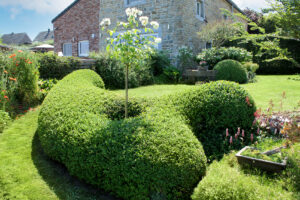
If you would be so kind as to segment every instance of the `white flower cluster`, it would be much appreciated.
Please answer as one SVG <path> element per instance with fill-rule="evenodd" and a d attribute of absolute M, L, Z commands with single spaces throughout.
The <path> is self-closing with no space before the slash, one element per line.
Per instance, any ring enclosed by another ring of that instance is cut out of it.
<path fill-rule="evenodd" d="M 130 17 L 134 16 L 134 18 L 137 18 L 137 16 L 141 16 L 143 12 L 142 11 L 137 9 L 138 8 L 127 8 L 126 11 L 125 10 L 127 16 Z"/>
<path fill-rule="evenodd" d="M 143 26 L 147 26 L 147 25 L 149 22 L 149 18 L 145 16 L 143 16 L 139 18 L 140 21 Z"/>
<path fill-rule="evenodd" d="M 149 24 L 151 24 L 151 27 L 152 25 L 154 29 L 158 29 L 159 27 L 159 23 L 155 21 L 153 21 Z"/>
<path fill-rule="evenodd" d="M 155 41 L 154 42 L 158 44 L 162 42 L 162 39 L 160 38 L 155 38 Z"/>
<path fill-rule="evenodd" d="M 111 24 L 111 20 L 109 18 L 105 18 L 101 21 L 100 26 L 102 27 L 106 26 L 110 26 Z"/>

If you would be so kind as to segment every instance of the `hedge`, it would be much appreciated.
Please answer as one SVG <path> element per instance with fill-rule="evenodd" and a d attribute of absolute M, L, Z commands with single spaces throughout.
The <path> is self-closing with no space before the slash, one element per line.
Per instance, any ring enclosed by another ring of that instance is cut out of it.
<path fill-rule="evenodd" d="M 4 110 L 0 110 L 0 132 L 1 134 L 6 127 L 7 127 L 11 120 L 11 119 L 8 113 L 3 111 Z"/>
<path fill-rule="evenodd" d="M 274 174 L 268 176 L 259 171 L 249 170 L 245 171 L 239 167 L 235 157 L 234 153 L 224 157 L 220 162 L 215 161 L 214 163 L 210 165 L 206 175 L 200 182 L 197 187 L 196 187 L 192 196 L 192 200 L 271 200 L 269 199 L 275 200 L 290 199 L 288 200 L 299 199 L 293 196 L 293 192 L 290 189 L 290 183 L 286 183 L 280 178 L 287 175 L 284 174 L 283 176 Z"/>
<path fill-rule="evenodd" d="M 40 66 L 39 69 L 40 74 L 40 78 L 45 79 L 61 79 L 70 73 L 74 71 L 79 69 L 81 64 L 80 63 L 79 59 L 74 57 L 60 57 L 54 54 L 48 53 L 43 55 L 42 55 L 39 61 Z"/>
<path fill-rule="evenodd" d="M 254 54 L 253 61 L 254 62 L 259 64 L 260 68 L 257 72 L 259 74 L 290 74 L 299 73 L 299 66 L 298 68 L 296 64 L 291 64 L 291 61 L 289 61 L 285 59 L 282 60 L 278 59 L 275 60 L 270 62 L 266 62 L 265 60 L 274 58 L 274 55 L 269 54 L 271 55 L 266 54 L 262 57 L 255 56 L 259 49 L 259 46 L 254 44 L 250 41 L 246 44 L 244 43 L 240 43 L 241 39 L 237 39 L 232 41 L 228 41 L 224 46 L 229 47 L 231 46 L 238 47 L 246 49 Z M 280 48 L 285 49 L 287 49 L 290 54 L 291 58 L 292 58 L 299 63 L 300 63 L 300 50 L 299 52 L 300 45 L 300 41 L 296 39 L 287 38 L 281 37 L 276 37 L 268 36 L 268 39 L 279 39 L 279 44 Z M 274 64 L 274 70 L 270 69 Z M 288 66 L 286 65 L 287 63 L 288 61 Z M 264 68 L 269 68 L 265 70 Z M 288 70 L 290 71 L 285 71 Z"/>
<path fill-rule="evenodd" d="M 38 134 L 44 151 L 53 159 L 63 163 L 71 174 L 106 191 L 124 199 L 189 199 L 193 189 L 205 173 L 206 165 L 206 158 L 201 144 L 194 135 L 186 123 L 185 119 L 173 106 L 169 105 L 163 100 L 152 103 L 141 100 L 131 100 L 131 118 L 123 120 L 121 105 L 124 105 L 123 98 L 105 90 L 102 79 L 94 72 L 90 70 L 80 70 L 74 72 L 63 79 L 52 89 L 43 102 L 39 116 L 38 125 Z"/>
<path fill-rule="evenodd" d="M 194 133 L 201 142 L 204 148 L 206 156 L 210 161 L 221 158 L 224 154 L 229 152 L 232 149 L 239 149 L 243 146 L 251 143 L 250 136 L 254 119 L 254 115 L 256 108 L 254 101 L 250 95 L 239 84 L 226 81 L 216 81 L 208 84 L 204 84 L 195 90 L 191 90 L 177 95 L 171 100 L 170 98 L 167 100 L 179 109 L 183 116 L 185 116 Z M 242 143 L 239 138 L 237 139 L 234 138 L 239 128 L 245 131 L 245 136 Z M 229 139 L 231 135 L 233 138 L 233 144 L 229 146 Z M 229 131 L 229 136 L 226 138 L 226 131 L 227 127 Z"/>

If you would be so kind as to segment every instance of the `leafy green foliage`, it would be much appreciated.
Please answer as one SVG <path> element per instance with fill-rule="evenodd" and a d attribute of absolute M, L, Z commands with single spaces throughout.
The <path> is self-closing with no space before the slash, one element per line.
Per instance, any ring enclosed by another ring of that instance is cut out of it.
<path fill-rule="evenodd" d="M 300 29 L 299 31 L 300 23 L 300 2 L 297 0 L 275 0 L 271 2 L 270 3 L 271 8 L 269 9 L 265 9 L 262 11 L 267 12 L 272 12 L 278 14 L 278 25 L 282 30 L 282 35 L 287 36 L 299 39 L 300 37 Z"/>
<path fill-rule="evenodd" d="M 260 26 L 265 29 L 265 32 L 268 33 L 274 33 L 276 32 L 279 25 L 280 16 L 276 13 L 269 13 L 268 15 L 264 15 L 259 22 L 259 26 Z"/>
<path fill-rule="evenodd" d="M 276 58 L 278 59 L 271 59 L 267 61 L 262 62 L 260 65 L 260 67 L 257 73 L 262 74 L 278 74 L 282 75 L 287 74 L 295 74 L 300 73 L 300 65 L 293 60 L 294 59 Z"/>
<path fill-rule="evenodd" d="M 111 53 L 100 53 L 93 56 L 96 61 L 95 67 L 96 71 L 102 78 L 107 88 L 114 89 L 124 89 L 125 77 L 125 68 L 123 63 Z M 133 88 L 145 85 L 153 84 L 154 81 L 151 69 L 150 63 L 144 63 L 144 65 L 134 68 L 129 68 L 129 75 L 128 80 L 129 88 Z"/>
<path fill-rule="evenodd" d="M 159 101 L 152 103 L 148 103 L 141 100 L 135 103 L 135 99 L 129 102 L 129 108 L 131 104 L 133 112 L 131 118 L 123 119 L 124 114 L 120 106 L 126 102 L 111 92 L 104 90 L 103 80 L 94 72 L 89 70 L 79 70 L 69 75 L 59 82 L 50 92 L 43 103 L 39 117 L 38 133 L 44 150 L 51 158 L 64 164 L 72 174 L 115 195 L 124 199 L 147 199 L 160 197 L 164 199 L 188 199 L 195 185 L 205 173 L 206 165 L 206 158 L 202 146 L 187 125 L 185 120 L 173 106 L 166 101 Z"/>
<path fill-rule="evenodd" d="M 242 65 L 242 64 L 237 61 L 233 60 L 223 60 L 216 65 L 214 69 L 217 71 L 216 79 L 218 80 L 222 80 L 233 81 L 239 83 L 246 83 L 248 80 L 247 72 L 245 68 Z"/>
<path fill-rule="evenodd" d="M 199 62 L 204 61 L 209 65 L 210 69 L 213 69 L 217 63 L 218 63 L 223 60 L 230 59 L 238 61 L 242 63 L 247 62 L 251 62 L 252 60 L 252 54 L 246 50 L 241 48 L 231 47 L 227 48 L 223 47 L 219 48 L 215 48 L 207 49 L 200 53 L 197 57 L 197 59 Z"/>
<path fill-rule="evenodd" d="M 58 80 L 56 79 L 50 79 L 44 80 L 42 79 L 38 81 L 38 85 L 40 89 L 40 93 L 41 95 L 40 99 L 41 101 L 44 100 L 44 99 L 53 87 L 57 84 Z"/>
<path fill-rule="evenodd" d="M 179 48 L 179 53 L 177 57 L 178 63 L 178 67 L 181 73 L 182 73 L 186 70 L 184 69 L 190 69 L 195 67 L 196 66 L 197 66 L 196 60 L 196 56 L 194 54 L 193 50 L 191 48 L 185 47 L 180 49 Z"/>
<path fill-rule="evenodd" d="M 151 68 L 154 76 L 158 76 L 162 74 L 164 69 L 165 68 L 171 66 L 171 62 L 168 56 L 165 52 L 161 51 L 153 51 L 150 55 Z"/>
<path fill-rule="evenodd" d="M 8 113 L 0 109 L 0 133 L 2 133 L 4 129 L 5 128 L 6 128 L 9 123 L 11 120 L 11 119 Z"/>
<path fill-rule="evenodd" d="M 39 66 L 40 77 L 44 79 L 61 79 L 73 71 L 79 69 L 80 65 L 80 62 L 78 58 L 72 57 L 60 57 L 55 54 L 51 53 L 47 53 L 47 54 L 42 55 L 39 61 L 40 67 Z"/>
<path fill-rule="evenodd" d="M 246 62 L 248 63 L 243 64 L 243 66 L 246 70 L 248 75 L 248 82 L 254 82 L 255 80 L 256 75 L 255 72 L 259 69 L 259 65 L 255 63 L 250 62 Z"/>
<path fill-rule="evenodd" d="M 268 176 L 265 174 L 251 170 L 248 173 L 240 168 L 239 167 L 235 157 L 234 153 L 222 158 L 222 161 L 211 164 L 208 170 L 207 174 L 204 178 L 195 189 L 194 193 L 192 196 L 192 200 L 216 200 L 220 199 L 225 200 L 258 200 L 256 199 L 267 200 L 271 199 L 277 200 L 286 199 L 295 200 L 298 198 L 290 191 L 285 190 L 289 185 L 284 182 L 280 175 L 275 175 L 275 177 Z"/>
<path fill-rule="evenodd" d="M 254 114 L 256 108 L 253 100 L 247 92 L 237 84 L 235 83 L 223 81 L 218 81 L 202 85 L 195 89 L 180 93 L 173 99 L 173 105 L 180 107 L 178 108 L 187 119 L 195 134 L 201 142 L 204 148 L 205 153 L 209 160 L 213 160 L 217 158 L 221 158 L 223 154 L 228 152 L 230 148 L 226 141 L 226 136 L 225 132 L 227 127 L 231 135 L 236 132 L 238 127 L 245 130 L 246 133 L 250 134 L 252 123 L 254 119 Z M 244 142 L 244 144 L 238 143 L 234 148 L 239 148 L 243 145 L 247 144 L 251 141 L 249 137 Z M 246 99 L 248 99 L 248 104 Z"/>

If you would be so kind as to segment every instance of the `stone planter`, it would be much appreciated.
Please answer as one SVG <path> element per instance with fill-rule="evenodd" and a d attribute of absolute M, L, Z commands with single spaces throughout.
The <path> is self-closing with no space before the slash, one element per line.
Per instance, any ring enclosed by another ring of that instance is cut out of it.
<path fill-rule="evenodd" d="M 253 167 L 262 169 L 262 170 L 275 173 L 279 173 L 280 172 L 286 168 L 287 158 L 284 159 L 282 163 L 278 163 L 270 161 L 264 160 L 246 156 L 241 155 L 242 153 L 248 149 L 252 149 L 251 147 L 247 146 L 246 146 L 236 154 L 237 160 L 238 158 L 238 163 L 242 165 L 245 164 L 247 164 Z"/>

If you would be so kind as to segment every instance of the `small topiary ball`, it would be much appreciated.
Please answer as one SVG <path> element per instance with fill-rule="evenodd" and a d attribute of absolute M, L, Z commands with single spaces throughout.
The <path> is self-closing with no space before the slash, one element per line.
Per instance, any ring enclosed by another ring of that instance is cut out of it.
<path fill-rule="evenodd" d="M 247 73 L 240 62 L 233 60 L 226 60 L 222 61 L 217 64 L 214 69 L 217 71 L 216 79 L 219 80 L 223 80 L 232 81 L 240 83 L 246 83 L 248 79 L 247 77 Z"/>

